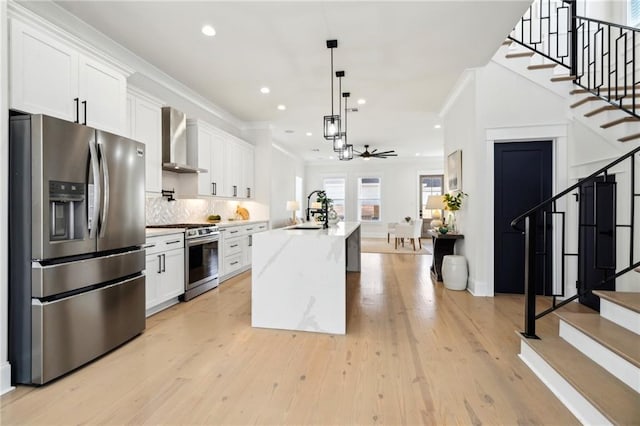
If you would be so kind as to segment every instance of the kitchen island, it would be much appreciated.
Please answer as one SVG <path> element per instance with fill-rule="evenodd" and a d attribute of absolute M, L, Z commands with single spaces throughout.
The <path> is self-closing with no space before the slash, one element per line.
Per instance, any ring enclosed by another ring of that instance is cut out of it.
<path fill-rule="evenodd" d="M 360 272 L 360 224 L 356 222 L 342 222 L 327 229 L 301 229 L 297 226 L 272 230 L 256 234 L 253 239 L 252 274 L 252 326 L 257 327 L 307 331 L 336 334 L 346 334 L 346 272 Z"/>

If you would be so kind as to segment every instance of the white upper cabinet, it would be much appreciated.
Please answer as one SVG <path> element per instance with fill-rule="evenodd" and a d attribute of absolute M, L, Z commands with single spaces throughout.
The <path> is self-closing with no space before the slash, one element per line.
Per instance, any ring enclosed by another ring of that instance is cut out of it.
<path fill-rule="evenodd" d="M 145 144 L 145 186 L 147 192 L 151 192 L 160 193 L 162 188 L 162 117 L 161 112 L 162 102 L 154 99 L 143 93 L 133 89 L 129 89 L 127 97 L 127 136 Z"/>
<path fill-rule="evenodd" d="M 118 134 L 126 133 L 125 125 L 126 105 L 126 76 L 115 68 L 84 55 L 78 49 L 62 40 L 58 37 L 12 18 L 10 38 L 10 107 L 29 113 L 41 113 L 64 119 L 81 123 Z"/>

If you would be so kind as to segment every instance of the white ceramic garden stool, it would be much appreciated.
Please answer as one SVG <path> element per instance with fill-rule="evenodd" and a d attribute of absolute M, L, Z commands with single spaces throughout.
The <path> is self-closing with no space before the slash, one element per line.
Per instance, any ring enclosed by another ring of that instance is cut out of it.
<path fill-rule="evenodd" d="M 458 255 L 447 255 L 443 257 L 442 270 L 442 274 L 444 286 L 448 289 L 453 290 L 465 290 L 467 286 L 468 271 L 466 259 L 464 256 Z"/>

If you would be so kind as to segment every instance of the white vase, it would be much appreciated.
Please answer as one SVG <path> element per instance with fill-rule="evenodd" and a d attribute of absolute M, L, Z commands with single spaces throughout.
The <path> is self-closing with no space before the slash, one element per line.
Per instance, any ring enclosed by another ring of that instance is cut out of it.
<path fill-rule="evenodd" d="M 450 232 L 456 232 L 456 226 L 457 228 L 455 211 L 449 211 L 448 214 L 446 226 Z"/>
<path fill-rule="evenodd" d="M 329 225 L 334 225 L 338 223 L 339 221 L 339 217 L 337 213 L 331 206 L 328 212 L 328 221 Z"/>

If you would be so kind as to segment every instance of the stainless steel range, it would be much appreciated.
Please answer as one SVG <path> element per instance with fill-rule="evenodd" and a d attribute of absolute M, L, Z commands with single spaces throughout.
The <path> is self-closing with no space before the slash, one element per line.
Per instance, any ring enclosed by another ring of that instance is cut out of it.
<path fill-rule="evenodd" d="M 188 301 L 201 294 L 218 286 L 219 281 L 218 276 L 219 230 L 217 226 L 208 224 L 196 223 L 189 223 L 185 224 L 157 225 L 151 227 L 158 228 L 185 228 L 185 292 L 181 300 Z"/>

